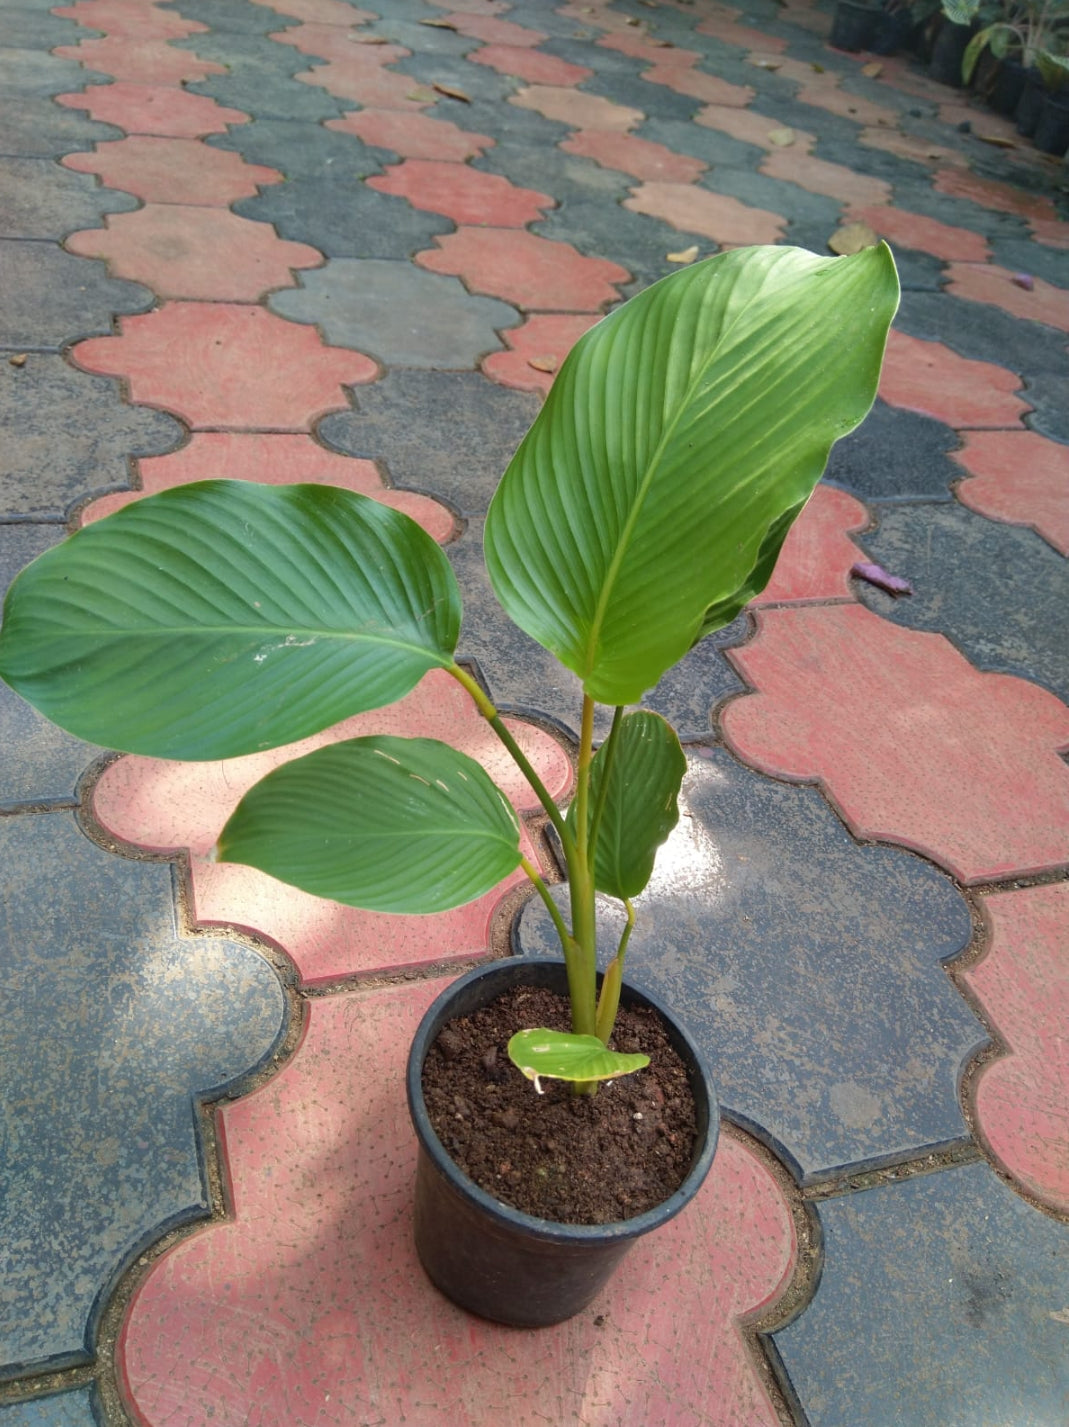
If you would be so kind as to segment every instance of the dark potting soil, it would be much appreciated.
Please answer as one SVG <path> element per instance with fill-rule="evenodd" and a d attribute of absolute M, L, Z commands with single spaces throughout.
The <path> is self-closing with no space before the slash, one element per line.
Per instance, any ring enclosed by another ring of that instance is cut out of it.
<path fill-rule="evenodd" d="M 423 1070 L 423 1090 L 428 1114 L 440 1141 L 460 1169 L 487 1193 L 532 1216 L 568 1224 L 600 1224 L 631 1218 L 663 1202 L 680 1186 L 691 1165 L 696 1135 L 695 1108 L 684 1065 L 668 1040 L 661 1018 L 648 1007 L 622 1008 L 610 1044 L 616 1051 L 648 1053 L 652 1062 L 644 1070 L 602 1084 L 595 1096 L 575 1095 L 567 1083 L 543 1079 L 541 1096 L 507 1057 L 507 1042 L 517 1030 L 535 1027 L 570 1030 L 568 1000 L 544 989 L 515 988 L 477 1012 L 446 1024 L 428 1055 Z"/>

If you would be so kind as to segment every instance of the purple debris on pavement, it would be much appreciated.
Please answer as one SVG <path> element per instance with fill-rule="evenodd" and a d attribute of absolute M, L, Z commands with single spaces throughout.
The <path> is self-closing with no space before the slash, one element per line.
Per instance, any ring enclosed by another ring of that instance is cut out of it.
<path fill-rule="evenodd" d="M 858 562 L 851 567 L 851 574 L 895 596 L 912 595 L 914 591 L 910 582 L 901 577 L 889 573 L 876 563 Z"/>

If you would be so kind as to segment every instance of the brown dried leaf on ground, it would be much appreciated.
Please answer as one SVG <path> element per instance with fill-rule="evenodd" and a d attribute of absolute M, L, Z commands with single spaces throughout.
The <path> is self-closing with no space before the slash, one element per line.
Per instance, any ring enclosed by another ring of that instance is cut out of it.
<path fill-rule="evenodd" d="M 883 73 L 883 65 L 878 62 L 873 62 L 863 66 L 861 70 L 861 74 L 870 78 L 877 78 Z"/>
<path fill-rule="evenodd" d="M 688 265 L 692 263 L 697 259 L 700 250 L 697 244 L 683 250 L 666 254 L 667 261 L 677 264 Z"/>
<path fill-rule="evenodd" d="M 788 147 L 795 143 L 795 134 L 793 130 L 787 127 L 771 130 L 767 135 L 768 140 L 777 147 Z"/>
<path fill-rule="evenodd" d="M 466 92 L 459 88 L 442 82 L 434 82 L 433 87 L 435 91 L 445 96 L 464 103 L 471 103 L 471 98 Z"/>
<path fill-rule="evenodd" d="M 559 364 L 556 358 L 549 356 L 537 356 L 528 359 L 528 366 L 538 371 L 551 374 L 557 371 Z"/>
<path fill-rule="evenodd" d="M 876 246 L 879 240 L 874 230 L 866 224 L 858 222 L 845 224 L 833 233 L 828 241 L 829 250 L 838 255 L 853 255 L 866 248 Z"/>

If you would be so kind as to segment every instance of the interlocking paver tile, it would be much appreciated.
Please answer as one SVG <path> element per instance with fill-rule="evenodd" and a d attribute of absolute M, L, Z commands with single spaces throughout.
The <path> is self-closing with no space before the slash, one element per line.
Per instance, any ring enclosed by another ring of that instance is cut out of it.
<path fill-rule="evenodd" d="M 910 580 L 917 592 L 912 600 L 893 602 L 875 590 L 865 590 L 861 596 L 873 608 L 906 626 L 942 632 L 978 667 L 1036 680 L 1069 702 L 1069 643 L 1066 639 L 1064 611 L 1069 605 L 1069 564 L 1033 531 L 985 519 L 954 501 L 938 507 L 899 506 L 884 508 L 876 530 L 862 538 L 862 544 L 880 564 Z"/>
<path fill-rule="evenodd" d="M 96 119 L 117 125 L 129 134 L 151 135 L 191 139 L 225 131 L 228 125 L 247 123 L 249 116 L 239 110 L 218 105 L 213 100 L 170 85 L 155 85 L 121 81 L 107 86 L 95 86 L 82 93 L 57 96 L 57 102 L 73 109 L 85 109 Z"/>
<path fill-rule="evenodd" d="M 48 158 L 0 158 L 0 189 L 4 196 L 0 214 L 0 239 L 20 238 L 61 240 L 75 227 L 100 223 L 104 214 L 131 209 L 137 202 L 130 195 L 102 189 L 90 177 L 66 172 Z"/>
<path fill-rule="evenodd" d="M 880 383 L 880 397 L 890 405 L 917 412 L 958 428 L 994 428 L 1019 426 L 1023 415 L 1031 409 L 1016 393 L 1024 386 L 1020 375 L 992 363 L 972 361 L 958 355 L 943 343 L 925 341 L 894 329 L 890 333 Z"/>
<path fill-rule="evenodd" d="M 945 424 L 907 410 L 891 407 L 878 399 L 862 426 L 835 444 L 831 451 L 824 479 L 845 487 L 865 500 L 915 499 L 948 501 L 952 498 L 951 487 L 960 477 L 960 470 L 949 457 L 961 439 Z"/>
<path fill-rule="evenodd" d="M 858 546 L 849 538 L 849 533 L 863 530 L 870 521 L 869 512 L 860 502 L 845 492 L 828 485 L 820 485 L 789 532 L 772 578 L 762 594 L 757 597 L 756 604 L 853 598 L 849 572 L 859 556 Z"/>
<path fill-rule="evenodd" d="M 6 5 L 3 21 L 2 41 L 4 49 L 34 49 L 46 52 L 53 47 L 66 42 L 73 42 L 85 37 L 85 31 L 69 19 L 62 18 L 54 11 L 43 5 L 20 5 Z"/>
<path fill-rule="evenodd" d="M 683 1411 L 697 1421 L 712 1398 L 729 1421 L 772 1427 L 778 1421 L 735 1322 L 741 1315 L 777 1300 L 792 1275 L 796 1246 L 790 1213 L 772 1176 L 745 1142 L 725 1135 L 708 1182 L 685 1213 L 634 1248 L 592 1311 L 539 1333 L 521 1333 L 470 1318 L 433 1290 L 417 1265 L 408 1212 L 416 1148 L 403 1106 L 404 1048 L 439 982 L 315 1002 L 300 1051 L 269 1089 L 224 1110 L 228 1166 L 238 1210 L 237 1220 L 186 1242 L 161 1261 L 135 1299 L 123 1336 L 124 1376 L 141 1420 L 152 1426 L 209 1410 L 225 1424 L 256 1420 L 267 1405 L 296 1427 L 332 1416 L 357 1421 L 372 1401 L 387 1421 L 418 1420 L 423 1427 L 503 1419 L 522 1427 L 541 1416 L 548 1392 L 564 1422 L 592 1421 L 586 1405 L 596 1395 L 598 1417 L 622 1427 L 642 1427 Z M 447 1357 L 451 1365 L 428 1393 L 426 1363 Z M 279 1242 L 299 1246 L 305 1272 L 291 1272 L 294 1253 Z M 232 1366 L 223 1378 L 216 1369 L 221 1352 Z M 307 1192 L 309 1174 L 320 1189 Z M 280 1164 L 273 1147 L 288 1151 Z"/>
<path fill-rule="evenodd" d="M 650 83 L 663 86 L 677 93 L 697 100 L 706 105 L 746 108 L 752 101 L 756 94 L 751 86 L 736 85 L 704 71 L 675 63 L 658 64 L 642 73 L 642 79 Z"/>
<path fill-rule="evenodd" d="M 390 150 L 404 158 L 446 161 L 462 163 L 494 145 L 495 140 L 486 135 L 471 133 L 448 121 L 413 112 L 364 108 L 356 112 L 325 123 L 328 129 L 354 134 L 366 144 Z"/>
<path fill-rule="evenodd" d="M 386 43 L 366 44 L 366 37 L 359 31 L 328 24 L 307 22 L 269 35 L 269 39 L 278 43 L 292 46 L 305 55 L 327 59 L 336 59 L 374 67 L 393 64 L 400 59 L 408 57 L 411 51 L 401 45 Z"/>
<path fill-rule="evenodd" d="M 170 302 L 152 313 L 120 323 L 120 335 L 79 343 L 71 352 L 72 361 L 85 370 L 125 377 L 133 400 L 173 410 L 195 428 L 307 430 L 323 412 L 346 404 L 343 386 L 374 380 L 378 367 L 363 354 L 327 347 L 313 330 L 289 323 L 258 307 L 219 303 Z"/>
<path fill-rule="evenodd" d="M 416 254 L 416 262 L 429 270 L 461 277 L 471 289 L 498 297 L 525 310 L 597 312 L 617 297 L 615 285 L 629 281 L 630 274 L 618 265 L 603 259 L 582 256 L 569 243 L 553 242 L 526 232 L 466 227 L 436 240 L 439 249 Z"/>
<path fill-rule="evenodd" d="M 793 183 L 812 192 L 828 196 L 850 205 L 885 205 L 891 200 L 891 186 L 882 180 L 870 177 L 839 164 L 820 159 L 811 154 L 797 152 L 793 147 L 773 149 L 761 162 L 760 171 L 768 176 Z"/>
<path fill-rule="evenodd" d="M 743 769 L 721 748 L 688 760 L 681 818 L 647 889 L 636 901 L 636 926 L 628 948 L 629 974 L 674 1007 L 686 1007 L 687 1023 L 708 1057 L 725 1109 L 763 1127 L 805 1182 L 836 1169 L 967 1136 L 956 1089 L 963 1064 L 987 1041 L 985 1030 L 947 979 L 941 962 L 969 944 L 972 923 L 965 900 L 948 879 L 919 858 L 895 849 L 857 846 L 816 790 L 772 782 Z M 531 902 L 522 913 L 521 944 L 529 953 L 553 953 L 553 928 L 541 903 Z M 607 899 L 600 910 L 610 939 L 624 921 Z"/>
<path fill-rule="evenodd" d="M 957 487 L 955 493 L 962 503 L 989 518 L 1032 528 L 1063 555 L 1069 556 L 1069 448 L 1031 431 L 1013 432 L 969 432 L 964 437 L 964 446 L 951 457 L 968 473 Z"/>
<path fill-rule="evenodd" d="M 77 337 L 112 331 L 113 314 L 142 312 L 153 305 L 152 292 L 137 284 L 108 277 L 103 263 L 86 261 L 70 255 L 52 243 L 33 241 L 7 241 L 0 243 L 0 291 L 4 295 L 0 310 L 0 346 L 20 351 L 57 349 Z"/>
<path fill-rule="evenodd" d="M 148 203 L 172 203 L 225 208 L 238 199 L 256 194 L 259 186 L 280 183 L 283 175 L 262 165 L 249 165 L 237 154 L 203 145 L 198 140 L 147 135 L 132 135 L 116 142 L 97 145 L 93 153 L 74 153 L 62 161 L 66 167 L 80 172 L 97 174 L 106 185 L 134 194 Z"/>
<path fill-rule="evenodd" d="M 580 130 L 561 141 L 560 147 L 566 152 L 592 159 L 603 167 L 621 171 L 641 180 L 680 183 L 690 183 L 706 170 L 707 164 L 699 159 L 675 153 L 664 145 L 631 135 L 604 130 Z"/>
<path fill-rule="evenodd" d="M 893 129 L 875 127 L 863 129 L 857 140 L 860 144 L 929 166 L 934 163 L 966 167 L 966 160 L 961 153 L 922 138 Z"/>
<path fill-rule="evenodd" d="M 460 34 L 489 44 L 513 46 L 537 46 L 549 37 L 545 32 L 518 25 L 512 21 L 500 19 L 494 16 L 458 10 L 441 18 Z"/>
<path fill-rule="evenodd" d="M 107 78 L 107 72 L 95 74 L 86 72 L 92 69 L 87 59 L 84 68 L 77 58 L 62 59 L 55 54 L 43 54 L 37 50 L 0 47 L 0 95 L 9 100 L 24 97 L 46 97 L 90 83 L 101 83 Z"/>
<path fill-rule="evenodd" d="M 1031 1209 L 984 1164 L 973 1164 L 827 1201 L 819 1207 L 824 1237 L 823 1272 L 813 1303 L 773 1339 L 812 1427 L 845 1423 L 895 1423 L 897 1427 L 973 1427 L 982 1422 L 1056 1422 L 1069 1388 L 1064 1342 L 1065 1281 L 1069 1265 L 1069 1228 Z"/>
<path fill-rule="evenodd" d="M 210 97 L 225 105 L 236 107 L 255 117 L 309 121 L 314 123 L 339 117 L 351 105 L 330 95 L 324 90 L 300 82 L 268 61 L 255 56 L 249 59 L 241 58 L 229 64 L 225 75 L 208 79 L 196 86 L 196 93 Z M 279 53 L 290 54 L 276 46 Z"/>
<path fill-rule="evenodd" d="M 165 40 L 145 39 L 130 39 L 120 36 L 106 37 L 95 40 L 84 40 L 78 45 L 58 48 L 55 53 L 118 79 L 142 83 L 181 84 L 200 80 L 207 75 L 223 73 L 222 67 L 212 62 L 200 60 L 195 54 L 172 47 Z"/>
<path fill-rule="evenodd" d="M 279 5 L 270 4 L 270 0 L 254 0 L 254 3 L 276 10 L 281 14 L 294 17 L 306 23 L 351 26 L 360 25 L 376 18 L 372 13 L 349 3 L 345 0 L 285 0 Z"/>
<path fill-rule="evenodd" d="M 798 90 L 797 99 L 800 104 L 815 107 L 828 113 L 850 119 L 869 128 L 882 125 L 895 126 L 899 117 L 897 111 L 838 88 L 810 83 Z"/>
<path fill-rule="evenodd" d="M 779 54 L 786 50 L 788 44 L 785 40 L 749 26 L 740 25 L 726 14 L 711 15 L 701 20 L 695 27 L 695 33 L 712 37 L 721 44 Z"/>
<path fill-rule="evenodd" d="M 706 236 L 722 246 L 778 242 L 783 238 L 788 220 L 779 214 L 750 206 L 728 195 L 678 183 L 647 182 L 634 189 L 624 203 L 625 208 L 662 219 L 681 232 Z"/>
<path fill-rule="evenodd" d="M 519 390 L 547 392 L 560 365 L 577 340 L 597 319 L 589 314 L 536 314 L 520 326 L 501 333 L 510 350 L 491 354 L 480 363 L 483 370 L 496 381 Z"/>
<path fill-rule="evenodd" d="M 1062 883 L 989 895 L 981 903 L 992 941 L 980 962 L 961 973 L 1006 1043 L 1004 1054 L 983 1066 L 975 1090 L 975 1109 L 983 1138 L 1017 1186 L 1063 1214 L 1069 1211 L 1069 1046 L 1063 1031 L 1069 1017 L 1069 985 L 1064 966 L 1064 935 L 1069 915 L 1069 884 Z"/>
<path fill-rule="evenodd" d="M 416 208 L 442 214 L 457 224 L 501 228 L 521 228 L 540 219 L 543 210 L 555 206 L 555 200 L 548 194 L 516 186 L 499 175 L 481 172 L 466 165 L 423 159 L 407 159 L 402 163 L 386 170 L 384 175 L 367 179 L 368 186 L 377 191 L 403 197 Z"/>
<path fill-rule="evenodd" d="M 520 322 L 520 313 L 505 303 L 468 293 L 460 280 L 423 271 L 407 263 L 394 261 L 333 259 L 322 270 L 304 275 L 297 291 L 276 293 L 269 302 L 272 310 L 296 322 L 315 323 L 332 345 L 358 347 L 386 366 L 429 367 L 444 369 L 474 368 L 481 356 L 502 346 L 497 330 Z"/>
<path fill-rule="evenodd" d="M 444 542 L 453 536 L 456 521 L 448 508 L 430 497 L 411 491 L 384 486 L 380 471 L 373 461 L 352 458 L 327 449 L 302 434 L 276 433 L 196 432 L 184 447 L 166 456 L 142 458 L 138 463 L 141 490 L 100 497 L 83 510 L 83 523 L 98 519 L 142 496 L 183 484 L 208 479 L 254 480 L 274 484 L 305 483 L 337 485 L 369 496 L 416 519 L 435 539 Z"/>
<path fill-rule="evenodd" d="M 702 57 L 698 51 L 670 45 L 665 41 L 652 40 L 635 29 L 620 33 L 611 33 L 603 36 L 596 41 L 598 47 L 615 51 L 629 57 L 645 61 L 652 65 L 662 66 L 677 65 L 682 67 L 695 66 Z"/>
<path fill-rule="evenodd" d="M 337 208 L 346 194 L 352 195 L 357 186 L 351 181 L 381 172 L 383 159 L 348 134 L 331 132 L 321 124 L 298 119 L 259 118 L 223 136 L 214 136 L 208 140 L 209 147 L 236 151 L 249 163 L 266 165 L 287 175 L 286 184 L 302 184 L 330 179 L 340 191 L 334 204 Z M 277 195 L 279 185 L 266 191 Z"/>
<path fill-rule="evenodd" d="M 791 152 L 797 154 L 806 153 L 815 141 L 814 135 L 796 128 L 792 125 L 785 125 L 766 115 L 749 109 L 735 109 L 728 106 L 709 105 L 700 110 L 694 117 L 694 123 L 713 129 L 719 130 L 743 142 L 768 150 L 773 150 L 777 146 L 770 136 L 774 132 L 782 133 L 785 128 L 790 128 L 793 138 Z"/>
<path fill-rule="evenodd" d="M 529 47 L 494 44 L 484 46 L 472 52 L 467 58 L 472 62 L 482 64 L 532 85 L 559 86 L 576 85 L 591 77 L 593 73 L 591 69 L 569 63 L 557 57 Z"/>
<path fill-rule="evenodd" d="M 82 1389 L 16 1404 L 0 1406 L 0 1422 L 5 1427 L 96 1427 L 96 1419 L 91 1409 L 89 1390 Z"/>
<path fill-rule="evenodd" d="M 269 225 L 247 221 L 224 208 L 194 207 L 176 204 L 148 204 L 136 212 L 107 223 L 107 228 L 72 234 L 65 243 L 70 252 L 106 260 L 112 273 L 144 283 L 161 297 L 210 300 L 257 301 L 266 291 L 295 284 L 291 269 L 315 267 L 322 262 L 322 255 L 313 247 L 280 239 Z"/>
<path fill-rule="evenodd" d="M 642 110 L 617 104 L 603 97 L 560 86 L 528 86 L 509 98 L 509 102 L 518 107 L 536 111 L 545 117 L 578 129 L 601 129 L 617 132 L 627 132 L 641 122 L 644 117 Z"/>
<path fill-rule="evenodd" d="M 434 92 L 424 89 L 416 78 L 378 66 L 350 59 L 346 61 L 334 60 L 294 76 L 297 80 L 308 85 L 325 89 L 338 98 L 356 101 L 362 106 L 413 111 L 417 112 L 434 103 L 437 97 Z"/>
<path fill-rule="evenodd" d="M 1038 218 L 1028 220 L 1032 238 L 1037 242 L 1061 250 L 1069 249 L 1069 222 L 1060 219 Z"/>
<path fill-rule="evenodd" d="M 94 493 L 128 487 L 130 483 L 130 456 L 156 454 L 178 445 L 184 429 L 165 413 L 130 406 L 122 401 L 117 381 L 76 371 L 59 355 L 32 353 L 19 369 L 0 362 L 0 520 L 64 521 L 75 503 Z"/>
<path fill-rule="evenodd" d="M 351 718 L 322 734 L 281 751 L 208 765 L 126 757 L 109 766 L 94 790 L 94 813 L 109 832 L 131 844 L 156 849 L 188 849 L 195 914 L 199 923 L 240 925 L 267 935 L 286 949 L 305 981 L 316 984 L 360 972 L 412 969 L 450 957 L 468 957 L 488 951 L 489 925 L 502 894 L 526 880 L 518 871 L 484 897 L 439 917 L 405 916 L 366 912 L 319 899 L 283 884 L 252 868 L 213 861 L 213 848 L 219 832 L 247 788 L 291 757 L 336 740 L 376 733 L 444 739 L 479 759 L 518 808 L 534 811 L 536 799 L 465 692 L 446 674 L 428 676 L 409 696 L 389 708 Z M 563 750 L 544 730 L 516 723 L 512 729 L 555 797 L 564 795 L 571 781 L 571 766 Z M 526 833 L 523 837 L 528 858 L 536 856 Z"/>
<path fill-rule="evenodd" d="M 991 256 L 988 242 L 983 235 L 923 215 L 912 213 L 885 202 L 877 206 L 855 206 L 847 216 L 847 220 L 864 222 L 893 245 L 920 250 L 945 261 L 958 260 L 974 263 L 985 263 Z"/>
<path fill-rule="evenodd" d="M 60 109 L 50 96 L 21 95 L 16 107 L 8 103 L 5 107 L 3 142 L 0 146 L 8 153 L 22 157 L 44 157 L 56 159 L 79 148 L 88 149 L 95 143 L 120 138 L 120 131 L 107 124 L 97 123 L 81 115 Z M 94 85 L 86 93 L 100 93 L 108 86 Z M 57 96 L 57 102 L 64 102 L 68 96 Z"/>
<path fill-rule="evenodd" d="M 67 811 L 0 819 L 5 884 L 3 948 L 5 999 L 12 1012 L 3 1020 L 4 1063 L 20 1069 L 0 1111 L 5 1147 L 3 1298 L 7 1306 L 0 1356 L 4 1365 L 86 1361 L 101 1293 L 145 1242 L 166 1226 L 206 1216 L 208 1202 L 191 1099 L 252 1070 L 272 1049 L 287 1017 L 282 987 L 268 962 L 250 948 L 218 937 L 176 936 L 170 866 L 114 857 L 87 839 Z"/>
<path fill-rule="evenodd" d="M 282 237 L 311 244 L 329 258 L 360 258 L 403 259 L 429 245 L 438 235 L 452 231 L 453 225 L 444 216 L 415 209 L 405 199 L 379 193 L 360 182 L 340 182 L 329 167 L 323 174 L 296 178 L 268 189 L 258 198 L 241 200 L 234 208 L 241 215 L 261 222 L 272 223 Z"/>
<path fill-rule="evenodd" d="M 983 207 L 1002 213 L 1012 213 L 1027 219 L 1056 220 L 1059 216 L 1050 197 L 1028 192 L 1014 185 L 994 180 L 968 170 L 952 169 L 937 171 L 932 180 L 933 190 L 948 196 L 966 199 Z"/>
<path fill-rule="evenodd" d="M 954 296 L 979 303 L 994 305 L 1012 316 L 1049 325 L 1069 334 L 1069 290 L 1051 285 L 1039 278 L 1030 279 L 1031 285 L 1026 289 L 1014 281 L 1015 274 L 994 265 L 981 265 L 953 262 L 947 265 L 947 291 Z"/>
<path fill-rule="evenodd" d="M 147 5 L 136 0 L 77 0 L 74 4 L 56 8 L 54 13 L 68 17 L 88 28 L 103 31 L 109 36 L 120 36 L 131 39 L 151 38 L 160 39 L 179 38 L 206 30 L 207 26 L 153 3 Z"/>
<path fill-rule="evenodd" d="M 1007 675 L 979 672 L 942 636 L 900 628 L 858 604 L 761 610 L 755 640 L 728 655 L 757 693 L 733 701 L 721 716 L 729 746 L 748 764 L 773 776 L 820 782 L 855 836 L 895 842 L 924 853 L 967 884 L 1046 870 L 1069 862 L 1069 769 L 1058 753 L 1069 746 L 1069 708 L 1040 686 Z M 865 546 L 879 549 L 869 536 Z"/>

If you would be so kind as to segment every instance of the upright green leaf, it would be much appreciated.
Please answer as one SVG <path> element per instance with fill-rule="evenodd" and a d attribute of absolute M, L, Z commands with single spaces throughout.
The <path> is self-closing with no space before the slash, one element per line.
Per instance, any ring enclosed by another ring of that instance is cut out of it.
<path fill-rule="evenodd" d="M 460 623 L 460 597 L 450 565 L 436 543 L 410 518 L 359 494 L 321 485 L 272 486 L 215 480 L 181 487 L 130 505 L 42 555 L 19 576 L 8 593 L 0 639 L 0 676 L 52 720 L 85 740 L 130 752 L 195 760 L 222 758 L 267 749 L 309 736 L 348 716 L 392 702 L 409 692 L 429 668 L 450 666 Z"/>
<path fill-rule="evenodd" d="M 278 768 L 250 789 L 231 817 L 217 842 L 220 860 L 247 864 L 315 895 L 369 910 L 400 913 L 439 913 L 481 896 L 521 864 L 517 815 L 478 762 L 437 740 L 379 736 L 334 743 Z"/>
<path fill-rule="evenodd" d="M 541 413 L 517 452 L 490 507 L 485 533 L 486 563 L 495 592 L 510 617 L 580 677 L 589 696 L 609 704 L 635 703 L 710 627 L 707 611 L 728 609 L 740 592 L 755 592 L 772 571 L 767 555 L 783 543 L 785 514 L 800 511 L 823 471 L 831 445 L 861 422 L 875 397 L 887 330 L 897 305 L 898 284 L 890 251 L 883 245 L 847 257 L 821 258 L 791 247 L 739 249 L 678 272 L 638 295 L 583 336 L 561 368 Z"/>
<path fill-rule="evenodd" d="M 617 730 L 617 746 L 612 756 L 595 854 L 595 885 L 598 890 L 621 899 L 635 897 L 646 887 L 653 870 L 656 853 L 678 821 L 677 798 L 687 763 L 675 732 L 661 716 L 644 710 L 624 715 Z M 609 749 L 608 743 L 600 747 L 591 764 L 590 816 L 600 800 Z M 568 814 L 568 823 L 574 832 L 576 821 L 574 802 Z"/>

